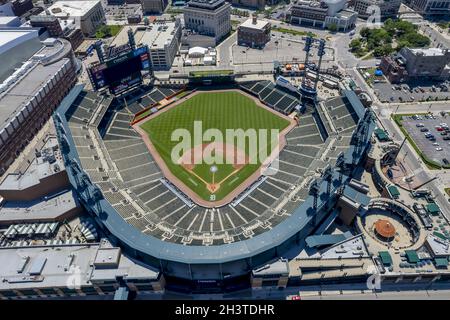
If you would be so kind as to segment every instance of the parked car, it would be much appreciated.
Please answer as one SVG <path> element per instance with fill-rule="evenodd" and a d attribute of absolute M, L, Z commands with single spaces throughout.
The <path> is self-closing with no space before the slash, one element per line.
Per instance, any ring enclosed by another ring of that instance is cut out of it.
<path fill-rule="evenodd" d="M 443 160 L 442 158 L 442 162 L 446 165 L 450 164 L 449 163 L 448 159 L 444 158 Z"/>
<path fill-rule="evenodd" d="M 423 132 L 427 132 L 430 130 L 426 128 L 423 128 L 419 131 Z"/>
<path fill-rule="evenodd" d="M 442 147 L 438 147 L 437 146 L 436 151 L 441 151 L 444 149 Z"/>

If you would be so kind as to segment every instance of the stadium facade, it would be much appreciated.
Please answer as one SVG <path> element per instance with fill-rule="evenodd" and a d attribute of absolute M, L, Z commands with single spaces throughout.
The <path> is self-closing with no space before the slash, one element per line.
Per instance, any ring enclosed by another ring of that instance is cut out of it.
<path fill-rule="evenodd" d="M 313 139 L 319 139 L 321 145 L 316 149 L 305 147 L 297 150 L 294 144 L 288 144 L 279 155 L 284 164 L 275 177 L 264 177 L 235 199 L 234 203 L 217 209 L 207 209 L 197 206 L 167 182 L 157 168 L 145 178 L 145 170 L 152 162 L 134 162 L 126 156 L 133 156 L 130 146 L 139 147 L 140 141 L 132 129 L 114 127 L 117 118 L 127 116 L 124 110 L 135 113 L 144 107 L 142 101 L 157 100 L 174 94 L 174 90 L 161 88 L 139 95 L 134 94 L 126 104 L 110 96 L 87 92 L 78 84 L 68 95 L 54 114 L 56 128 L 70 182 L 78 194 L 80 201 L 100 225 L 114 245 L 120 246 L 125 253 L 160 271 L 170 287 L 215 290 L 231 290 L 248 285 L 252 271 L 270 261 L 285 256 L 286 252 L 303 244 L 305 238 L 329 216 L 356 168 L 364 158 L 375 126 L 371 111 L 365 109 L 353 91 L 342 90 L 342 96 L 331 104 L 308 105 L 299 118 L 306 124 L 292 130 L 288 139 L 298 139 L 315 143 Z M 263 81 L 241 85 L 241 89 L 254 95 L 271 108 L 287 108 L 278 105 L 281 100 L 290 105 L 295 98 Z M 205 227 L 204 220 L 211 215 L 211 227 Z M 263 198 L 275 200 L 262 207 Z M 193 223 L 203 213 L 202 224 Z M 135 169 L 141 176 L 128 177 Z M 187 216 L 191 223 L 181 222 Z M 145 193 L 150 193 L 149 198 L 142 198 Z M 151 195 L 151 190 L 156 190 L 157 194 Z M 174 203 L 181 203 L 177 209 Z M 231 223 L 228 227 L 225 218 Z"/>

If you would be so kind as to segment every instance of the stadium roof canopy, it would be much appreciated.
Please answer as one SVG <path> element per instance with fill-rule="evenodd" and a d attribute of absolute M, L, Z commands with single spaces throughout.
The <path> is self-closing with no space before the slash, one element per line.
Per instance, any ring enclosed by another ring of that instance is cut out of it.
<path fill-rule="evenodd" d="M 388 191 L 392 198 L 396 199 L 397 198 L 400 196 L 400 193 L 397 187 L 393 185 L 392 185 L 388 187 Z"/>
<path fill-rule="evenodd" d="M 355 189 L 349 186 L 346 186 L 344 190 L 343 195 L 352 200 L 360 204 L 365 207 L 369 205 L 371 198 Z"/>
<path fill-rule="evenodd" d="M 346 240 L 351 237 L 352 237 L 352 235 L 349 231 L 342 234 L 338 234 L 318 235 L 314 235 L 310 236 L 305 239 L 307 246 L 311 248 L 323 246 L 328 245 L 332 245 Z"/>
<path fill-rule="evenodd" d="M 427 204 L 426 208 L 428 212 L 429 213 L 433 215 L 436 215 L 440 213 L 440 209 L 438 205 L 435 203 L 429 203 L 431 204 Z"/>
<path fill-rule="evenodd" d="M 385 265 L 392 265 L 392 258 L 388 251 L 381 251 L 378 253 L 381 260 L 384 266 Z"/>
<path fill-rule="evenodd" d="M 435 258 L 434 261 L 435 259 L 435 264 L 437 268 L 443 268 L 445 267 L 446 269 L 449 263 L 448 259 L 446 258 Z"/>
<path fill-rule="evenodd" d="M 420 260 L 416 251 L 414 250 L 405 250 L 406 257 L 409 263 L 416 263 L 420 261 Z"/>
<path fill-rule="evenodd" d="M 374 132 L 376 136 L 379 141 L 388 141 L 389 139 L 388 135 L 387 134 L 383 129 L 379 128 L 376 128 Z"/>

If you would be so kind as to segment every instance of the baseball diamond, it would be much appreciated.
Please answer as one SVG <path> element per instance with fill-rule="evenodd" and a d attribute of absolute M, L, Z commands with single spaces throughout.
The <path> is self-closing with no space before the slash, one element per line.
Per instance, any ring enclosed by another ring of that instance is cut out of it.
<path fill-rule="evenodd" d="M 233 199 L 234 191 L 240 186 L 248 185 L 260 176 L 261 165 L 266 163 L 266 159 L 274 156 L 283 144 L 283 135 L 295 125 L 295 121 L 290 118 L 274 112 L 249 95 L 237 90 L 224 90 L 211 92 L 196 92 L 176 102 L 150 117 L 145 122 L 134 127 L 143 137 L 158 164 L 162 170 L 166 169 L 165 176 L 181 189 L 191 195 L 196 202 L 209 207 L 220 205 L 229 202 Z M 197 145 L 198 139 L 195 124 L 200 125 L 203 132 L 209 129 L 218 129 L 224 140 L 227 135 L 227 131 L 234 130 L 246 133 L 251 129 L 258 133 L 264 130 L 270 132 L 264 136 L 256 135 L 258 141 L 251 141 L 250 137 L 245 136 L 244 149 L 238 142 L 238 138 L 234 135 L 232 141 L 202 141 Z M 173 138 L 173 133 L 180 129 L 185 129 L 193 139 L 189 143 L 189 149 L 177 155 L 176 162 L 172 157 L 172 151 L 179 142 Z M 270 130 L 278 131 L 281 137 L 277 136 L 276 140 L 271 141 Z M 211 155 L 216 162 L 209 162 L 205 159 Z M 211 171 L 212 164 L 217 170 Z"/>

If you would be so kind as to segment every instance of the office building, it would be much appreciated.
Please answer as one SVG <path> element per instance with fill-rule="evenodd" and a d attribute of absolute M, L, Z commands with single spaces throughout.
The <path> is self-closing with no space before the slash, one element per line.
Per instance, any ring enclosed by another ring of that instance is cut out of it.
<path fill-rule="evenodd" d="M 231 10 L 231 5 L 223 0 L 191 0 L 183 10 L 184 14 L 184 18 L 185 28 L 193 31 L 201 35 L 214 38 L 216 43 L 230 33 L 231 29 L 231 22 L 230 18 Z"/>
<path fill-rule="evenodd" d="M 243 7 L 245 7 L 254 9 L 263 10 L 264 9 L 266 4 L 266 0 L 230 0 L 229 2 L 236 6 Z"/>
<path fill-rule="evenodd" d="M 270 39 L 271 25 L 269 22 L 262 20 L 258 20 L 256 14 L 253 17 L 247 20 L 238 27 L 237 34 L 238 39 L 237 41 L 239 45 L 243 45 L 252 47 L 257 48 L 262 48 Z"/>
<path fill-rule="evenodd" d="M 20 17 L 21 16 L 30 10 L 33 9 L 34 6 L 32 0 L 14 0 L 13 2 L 12 0 L 13 10 L 13 11 L 15 15 Z"/>
<path fill-rule="evenodd" d="M 54 16 L 50 15 L 38 15 L 36 16 L 31 16 L 29 22 L 30 26 L 37 28 L 44 28 L 48 32 L 48 36 L 53 37 L 60 37 L 65 39 L 69 41 L 74 51 L 83 42 L 84 38 L 83 34 L 80 29 L 76 25 L 75 20 L 66 19 L 62 20 Z"/>
<path fill-rule="evenodd" d="M 419 13 L 428 16 L 448 16 L 450 13 L 450 0 L 411 0 L 408 5 Z"/>
<path fill-rule="evenodd" d="M 327 28 L 333 26 L 338 30 L 344 32 L 354 27 L 357 17 L 357 13 L 346 8 L 346 0 L 331 0 L 327 1 L 299 1 L 290 8 L 290 21 L 292 24 L 296 24 L 321 28 Z"/>
<path fill-rule="evenodd" d="M 48 13 L 62 20 L 74 20 L 77 27 L 86 35 L 93 35 L 98 27 L 106 21 L 105 16 L 101 1 L 97 0 L 93 1 L 92 0 L 86 1 L 69 1 L 64 0 L 53 3 L 53 5 L 48 8 Z M 46 13 L 41 13 L 41 15 L 47 15 L 47 11 Z"/>
<path fill-rule="evenodd" d="M 31 16 L 29 22 L 30 20 L 30 25 L 34 28 L 45 28 L 47 31 L 49 36 L 52 37 L 58 37 L 62 35 L 62 29 L 60 24 L 60 20 L 56 17 L 51 15 L 38 15 L 36 16 Z"/>
<path fill-rule="evenodd" d="M 4 68 L 0 86 L 0 176 L 4 173 L 14 160 L 49 118 L 54 110 L 76 82 L 76 64 L 71 46 L 67 40 L 50 38 L 37 45 L 37 30 L 31 30 L 24 34 L 26 28 L 18 28 L 23 30 L 0 30 L 0 39 L 11 40 L 2 44 L 5 52 L 2 56 L 9 57 L 8 51 L 18 52 L 17 48 L 22 48 L 29 51 L 21 53 L 23 60 L 15 56 L 11 57 L 13 65 L 20 66 L 14 69 L 9 65 L 9 70 Z M 30 59 L 26 57 L 32 53 Z"/>
<path fill-rule="evenodd" d="M 353 9 L 358 13 L 358 17 L 366 19 L 373 15 L 375 12 L 371 8 L 371 6 L 375 6 L 379 7 L 380 19 L 391 18 L 396 17 L 398 13 L 401 4 L 401 0 L 354 0 L 354 5 Z"/>
<path fill-rule="evenodd" d="M 406 47 L 401 49 L 399 53 L 391 56 L 383 57 L 381 62 L 380 67 L 391 83 L 397 83 L 415 80 L 444 80 L 449 79 L 450 73 L 450 51 L 447 49 L 432 48 L 424 49 L 411 49 Z"/>
<path fill-rule="evenodd" d="M 141 0 L 142 6 L 142 10 L 144 14 L 149 13 L 163 13 L 168 4 L 168 0 Z"/>
<path fill-rule="evenodd" d="M 178 51 L 180 43 L 181 33 L 181 23 L 179 19 L 177 19 L 173 22 L 164 21 L 160 22 L 156 22 L 148 26 L 143 35 L 137 42 L 141 44 L 147 45 L 150 51 L 152 66 L 154 70 L 167 70 L 171 68 L 174 59 Z"/>
<path fill-rule="evenodd" d="M 119 288 L 136 291 L 141 293 L 160 292 L 164 289 L 164 278 L 160 272 L 140 263 L 135 262 L 124 255 L 120 248 L 112 246 L 108 241 L 102 241 L 102 243 L 87 243 L 71 245 L 53 245 L 35 246 L 20 248 L 0 247 L 0 258 L 2 262 L 0 269 L 3 281 L 0 282 L 0 298 L 45 298 L 68 297 L 82 297 L 92 295 L 114 295 Z"/>

